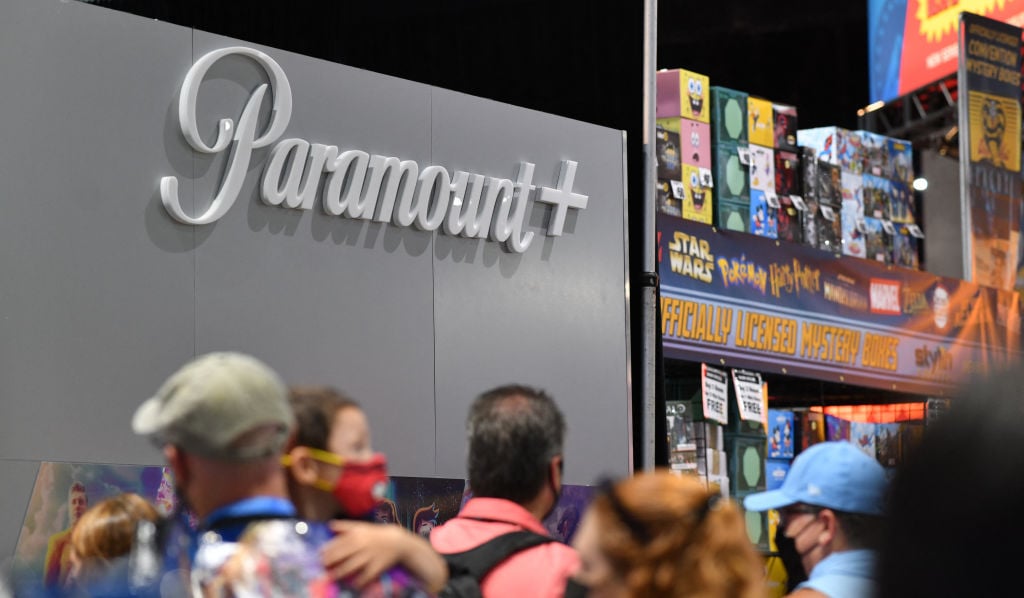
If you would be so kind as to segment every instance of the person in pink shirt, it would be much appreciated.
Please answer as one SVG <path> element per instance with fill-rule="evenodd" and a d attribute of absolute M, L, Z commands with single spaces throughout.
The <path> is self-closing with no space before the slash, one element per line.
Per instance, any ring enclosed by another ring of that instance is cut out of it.
<path fill-rule="evenodd" d="M 565 427 L 563 416 L 551 397 L 542 391 L 519 385 L 497 387 L 479 396 L 471 406 L 467 422 L 469 482 L 473 495 L 456 517 L 431 531 L 430 542 L 439 553 L 447 555 L 468 551 L 506 533 L 522 530 L 545 536 L 549 535 L 541 522 L 557 503 L 561 492 Z M 573 548 L 556 541 L 549 541 L 518 552 L 504 560 L 481 580 L 480 587 L 485 598 L 519 598 L 523 596 L 542 598 L 559 598 L 563 596 L 569 579 L 579 567 L 579 559 Z"/>

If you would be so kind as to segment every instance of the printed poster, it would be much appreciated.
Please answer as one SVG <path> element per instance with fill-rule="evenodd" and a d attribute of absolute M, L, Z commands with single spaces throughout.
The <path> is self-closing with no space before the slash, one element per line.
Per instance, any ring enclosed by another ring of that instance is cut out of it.
<path fill-rule="evenodd" d="M 728 374 L 724 371 L 711 367 L 706 364 L 702 364 L 702 402 L 705 419 L 716 421 L 724 425 L 728 423 Z"/>

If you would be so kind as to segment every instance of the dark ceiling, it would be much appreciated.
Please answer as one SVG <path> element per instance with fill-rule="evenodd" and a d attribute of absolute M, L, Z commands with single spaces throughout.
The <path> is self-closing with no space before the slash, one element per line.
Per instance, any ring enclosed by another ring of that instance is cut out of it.
<path fill-rule="evenodd" d="M 236 2 L 225 0 L 84 0 L 91 3 L 275 47 L 621 129 L 637 130 L 642 123 L 643 3 L 638 0 L 395 0 L 387 3 L 301 0 Z M 725 0 L 717 2 L 661 1 L 658 7 L 658 68 L 687 68 L 710 76 L 712 82 L 799 106 L 802 126 L 856 125 L 856 110 L 867 103 L 867 2 Z"/>

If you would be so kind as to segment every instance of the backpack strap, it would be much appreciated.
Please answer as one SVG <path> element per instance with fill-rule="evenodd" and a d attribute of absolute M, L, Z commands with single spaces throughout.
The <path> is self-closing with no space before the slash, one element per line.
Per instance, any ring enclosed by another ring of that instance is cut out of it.
<path fill-rule="evenodd" d="M 462 574 L 471 576 L 479 582 L 494 568 L 513 555 L 525 550 L 545 543 L 554 542 L 554 538 L 529 531 L 523 530 L 502 534 L 472 549 L 462 552 L 443 555 L 449 566 L 451 577 Z"/>

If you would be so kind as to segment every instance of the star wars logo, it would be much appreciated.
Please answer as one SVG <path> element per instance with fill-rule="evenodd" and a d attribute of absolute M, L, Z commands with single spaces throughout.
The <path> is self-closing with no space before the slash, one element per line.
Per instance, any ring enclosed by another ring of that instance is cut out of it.
<path fill-rule="evenodd" d="M 668 244 L 671 272 L 693 278 L 709 284 L 713 281 L 714 261 L 714 256 L 710 251 L 710 247 L 708 241 L 693 236 L 680 231 L 675 231 L 672 242 Z"/>

